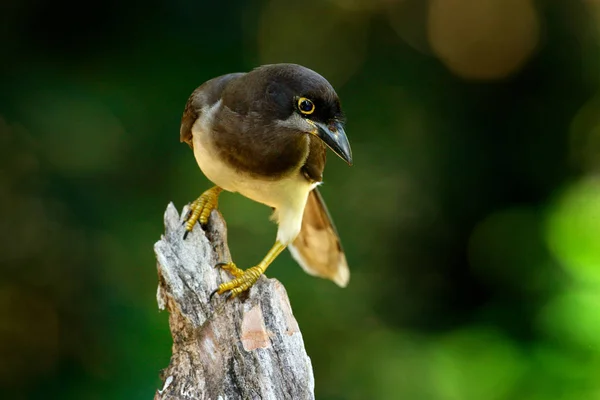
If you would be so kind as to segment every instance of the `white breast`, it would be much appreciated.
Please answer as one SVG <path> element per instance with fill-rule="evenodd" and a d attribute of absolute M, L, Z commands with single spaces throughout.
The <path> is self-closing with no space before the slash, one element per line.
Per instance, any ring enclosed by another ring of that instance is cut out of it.
<path fill-rule="evenodd" d="M 220 106 L 220 101 L 202 112 L 200 117 L 192 127 L 194 155 L 201 170 L 214 184 L 230 192 L 238 192 L 248 198 L 276 209 L 274 216 L 279 225 L 277 239 L 283 244 L 288 244 L 292 242 L 300 231 L 303 214 L 309 192 L 318 184 L 308 182 L 300 172 L 280 180 L 265 180 L 256 178 L 238 171 L 219 158 L 212 146 L 210 139 L 209 124 L 215 112 Z"/>

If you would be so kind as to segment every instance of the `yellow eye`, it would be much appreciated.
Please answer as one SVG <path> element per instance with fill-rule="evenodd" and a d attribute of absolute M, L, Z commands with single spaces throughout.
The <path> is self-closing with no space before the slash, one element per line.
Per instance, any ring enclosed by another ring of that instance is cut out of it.
<path fill-rule="evenodd" d="M 314 103 L 310 100 L 304 97 L 300 97 L 298 100 L 297 105 L 300 112 L 306 115 L 312 114 L 314 112 L 315 108 L 315 107 Z"/>

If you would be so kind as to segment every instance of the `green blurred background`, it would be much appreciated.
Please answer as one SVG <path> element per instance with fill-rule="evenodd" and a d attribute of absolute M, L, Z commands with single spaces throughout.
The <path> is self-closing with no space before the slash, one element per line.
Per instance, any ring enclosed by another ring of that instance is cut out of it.
<path fill-rule="evenodd" d="M 180 208 L 209 187 L 187 146 L 179 143 L 179 124 L 184 105 L 193 88 L 214 76 L 275 62 L 297 62 L 319 71 L 337 88 L 347 115 L 355 163 L 351 169 L 330 153 L 323 191 L 344 242 L 353 277 L 347 290 L 303 273 L 286 251 L 267 272 L 285 284 L 314 367 L 318 399 L 502 400 L 507 399 L 600 399 L 600 1 L 591 0 L 321 0 L 122 2 L 111 0 L 93 3 L 4 0 L 0 12 L 0 398 L 150 399 L 159 386 L 158 371 L 169 363 L 171 341 L 166 313 L 159 313 L 155 298 L 157 282 L 153 244 L 161 236 L 163 211 L 170 200 Z M 230 228 L 230 248 L 239 266 L 257 263 L 272 243 L 277 227 L 268 221 L 269 210 L 237 195 L 224 194 L 220 206 Z"/>

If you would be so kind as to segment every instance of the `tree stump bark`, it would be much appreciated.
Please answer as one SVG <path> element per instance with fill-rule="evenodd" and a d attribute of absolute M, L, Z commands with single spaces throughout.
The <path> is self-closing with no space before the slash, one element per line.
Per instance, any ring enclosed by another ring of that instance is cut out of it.
<path fill-rule="evenodd" d="M 159 282 L 157 294 L 159 309 L 170 311 L 169 322 L 173 340 L 172 355 L 169 366 L 161 372 L 162 386 L 155 394 L 155 400 L 180 399 L 216 400 L 245 399 L 314 399 L 314 379 L 310 359 L 305 350 L 300 329 L 293 315 L 285 289 L 279 281 L 262 276 L 248 292 L 228 301 L 217 295 L 209 301 L 210 293 L 221 283 L 233 278 L 226 273 L 214 267 L 216 263 L 230 260 L 225 223 L 218 211 L 213 211 L 206 232 L 197 224 L 185 240 L 182 217 L 171 202 L 164 215 L 165 233 L 155 245 Z"/>

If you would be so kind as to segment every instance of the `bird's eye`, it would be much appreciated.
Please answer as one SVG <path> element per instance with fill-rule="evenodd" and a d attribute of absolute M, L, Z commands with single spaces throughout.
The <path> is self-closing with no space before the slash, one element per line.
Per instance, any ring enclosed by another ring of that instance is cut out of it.
<path fill-rule="evenodd" d="M 300 97 L 297 103 L 299 111 L 303 114 L 308 115 L 313 113 L 315 109 L 315 107 L 314 103 L 310 100 L 304 97 Z"/>

